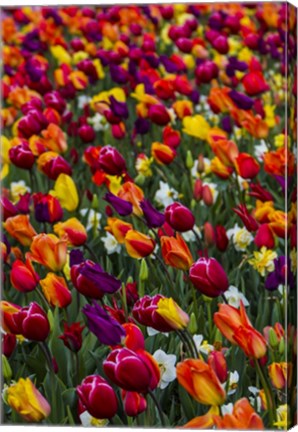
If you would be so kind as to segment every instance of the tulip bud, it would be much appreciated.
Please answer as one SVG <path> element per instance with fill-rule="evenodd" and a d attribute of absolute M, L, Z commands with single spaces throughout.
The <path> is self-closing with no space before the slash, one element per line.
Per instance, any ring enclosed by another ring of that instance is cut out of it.
<path fill-rule="evenodd" d="M 215 228 L 215 238 L 216 246 L 218 249 L 218 250 L 223 252 L 227 249 L 229 241 L 229 240 L 226 233 L 225 227 L 220 225 L 217 225 Z"/>
<path fill-rule="evenodd" d="M 197 332 L 198 328 L 195 314 L 192 312 L 190 316 L 190 320 L 188 328 L 191 334 L 195 334 Z"/>
<path fill-rule="evenodd" d="M 201 179 L 198 179 L 195 181 L 193 195 L 195 200 L 200 201 L 202 197 L 203 188 L 203 184 Z"/>
<path fill-rule="evenodd" d="M 9 382 L 11 380 L 12 376 L 12 371 L 9 363 L 7 358 L 3 353 L 2 355 L 2 371 L 4 379 Z"/>
<path fill-rule="evenodd" d="M 15 334 L 7 333 L 2 336 L 2 350 L 4 355 L 8 358 L 10 357 L 14 350 L 16 346 L 16 336 Z"/>
<path fill-rule="evenodd" d="M 192 154 L 190 150 L 187 150 L 186 161 L 186 166 L 190 171 L 193 168 L 194 164 L 193 158 Z"/>
<path fill-rule="evenodd" d="M 261 224 L 258 229 L 256 235 L 254 239 L 254 242 L 258 248 L 262 248 L 264 246 L 268 249 L 273 249 L 275 245 L 275 240 L 274 235 L 270 227 L 270 225 L 265 223 L 266 224 Z"/>
<path fill-rule="evenodd" d="M 205 222 L 204 225 L 204 236 L 205 242 L 207 246 L 211 246 L 214 244 L 215 240 L 215 235 L 214 230 L 212 226 L 209 222 Z"/>
<path fill-rule="evenodd" d="M 198 157 L 198 160 L 197 171 L 199 174 L 204 172 L 205 170 L 205 166 L 204 157 L 201 153 Z"/>
<path fill-rule="evenodd" d="M 92 126 L 87 124 L 83 124 L 78 130 L 78 134 L 84 143 L 89 143 L 95 140 L 96 135 L 94 130 Z"/>
<path fill-rule="evenodd" d="M 279 343 L 279 354 L 283 355 L 282 354 L 284 353 L 285 349 L 285 339 L 283 338 L 282 337 Z"/>
<path fill-rule="evenodd" d="M 146 400 L 140 393 L 128 391 L 122 391 L 122 398 L 124 402 L 124 408 L 126 415 L 133 417 L 135 417 L 146 410 L 147 408 L 147 404 Z"/>
<path fill-rule="evenodd" d="M 273 328 L 269 328 L 268 334 L 269 342 L 269 343 L 272 348 L 276 348 L 279 344 L 279 341 L 277 336 L 276 333 Z"/>
<path fill-rule="evenodd" d="M 216 374 L 220 382 L 223 383 L 227 380 L 228 374 L 227 364 L 224 356 L 222 352 L 220 351 L 213 351 L 209 354 L 208 359 L 208 363 L 212 368 Z"/>
<path fill-rule="evenodd" d="M 204 185 L 202 189 L 202 198 L 204 202 L 204 204 L 208 206 L 212 206 L 213 204 L 213 196 L 210 188 L 209 185 Z"/>
<path fill-rule="evenodd" d="M 146 281 L 148 278 L 148 267 L 145 259 L 143 259 L 141 260 L 140 271 L 140 280 L 142 281 Z"/>

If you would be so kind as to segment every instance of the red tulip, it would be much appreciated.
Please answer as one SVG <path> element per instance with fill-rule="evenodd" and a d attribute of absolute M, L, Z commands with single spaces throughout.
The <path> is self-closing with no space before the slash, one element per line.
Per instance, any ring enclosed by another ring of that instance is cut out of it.
<path fill-rule="evenodd" d="M 116 395 L 113 389 L 104 378 L 99 375 L 90 375 L 85 378 L 80 385 L 76 388 L 80 401 L 84 406 L 91 416 L 100 419 L 109 419 L 113 417 L 117 412 L 118 404 Z"/>
<path fill-rule="evenodd" d="M 160 373 L 158 365 L 154 358 L 147 352 L 143 350 L 138 350 L 137 353 L 126 348 L 121 348 L 112 351 L 103 363 L 104 372 L 110 380 L 124 390 L 136 392 L 145 393 L 156 388 L 160 380 Z"/>
<path fill-rule="evenodd" d="M 124 403 L 124 408 L 125 412 L 128 416 L 135 417 L 146 410 L 147 408 L 147 404 L 146 400 L 140 393 L 127 391 L 123 390 L 121 393 L 122 399 Z"/>
<path fill-rule="evenodd" d="M 50 331 L 50 327 L 48 319 L 46 314 L 42 308 L 35 302 L 30 302 L 29 306 L 21 308 L 20 311 L 13 315 L 14 320 L 18 329 L 16 334 L 21 334 L 26 338 L 30 340 L 39 341 L 43 341 L 47 338 Z"/>
<path fill-rule="evenodd" d="M 30 149 L 29 145 L 25 143 L 22 143 L 18 145 L 10 148 L 9 153 L 9 157 L 12 163 L 19 168 L 30 170 L 34 164 L 35 160 L 35 159 L 34 155 Z"/>
<path fill-rule="evenodd" d="M 148 112 L 148 116 L 152 122 L 158 125 L 163 126 L 167 125 L 170 121 L 170 117 L 168 112 L 164 105 L 159 104 L 161 105 L 150 105 Z"/>
<path fill-rule="evenodd" d="M 215 241 L 217 249 L 223 252 L 227 249 L 229 241 L 224 226 L 218 225 L 215 228 Z"/>
<path fill-rule="evenodd" d="M 241 219 L 245 226 L 248 231 L 253 232 L 257 230 L 259 225 L 258 223 L 253 216 L 249 213 L 247 208 L 245 204 L 239 204 L 237 208 L 232 209 Z"/>
<path fill-rule="evenodd" d="M 176 202 L 166 207 L 165 214 L 166 220 L 171 227 L 175 230 L 181 232 L 185 232 L 190 230 L 193 228 L 195 221 L 195 217 L 189 209 L 183 205 L 177 202 Z"/>
<path fill-rule="evenodd" d="M 239 154 L 235 159 L 234 164 L 235 162 L 235 167 L 237 172 L 242 178 L 247 179 L 252 179 L 257 176 L 260 170 L 260 166 L 258 162 L 250 155 L 247 153 L 239 153 Z"/>
<path fill-rule="evenodd" d="M 215 351 L 211 351 L 208 357 L 208 363 L 212 368 L 216 374 L 220 382 L 223 383 L 227 380 L 228 374 L 227 364 L 224 356 L 222 352 L 221 351 L 217 351 L 213 350 Z"/>
<path fill-rule="evenodd" d="M 260 248 L 264 246 L 268 249 L 273 249 L 275 245 L 275 240 L 273 232 L 271 229 L 269 224 L 265 223 L 266 224 L 261 224 L 258 229 L 256 235 L 254 239 L 254 242 L 258 248 Z"/>
<path fill-rule="evenodd" d="M 113 147 L 108 145 L 101 148 L 98 159 L 99 166 L 104 172 L 110 175 L 121 175 L 126 169 L 126 164 L 123 156 L 119 153 L 117 149 Z"/>
<path fill-rule="evenodd" d="M 191 267 L 189 271 L 189 275 L 190 279 L 193 284 L 198 290 L 204 294 L 209 297 L 216 297 L 222 294 L 228 289 L 229 285 L 228 279 L 226 274 L 224 270 L 217 260 L 213 258 L 203 258 L 198 259 Z"/>
<path fill-rule="evenodd" d="M 30 259 L 26 259 L 25 263 L 18 259 L 12 263 L 12 268 L 10 274 L 10 281 L 13 287 L 19 291 L 24 293 L 32 291 L 35 289 L 39 282 L 39 275 L 35 271 Z"/>

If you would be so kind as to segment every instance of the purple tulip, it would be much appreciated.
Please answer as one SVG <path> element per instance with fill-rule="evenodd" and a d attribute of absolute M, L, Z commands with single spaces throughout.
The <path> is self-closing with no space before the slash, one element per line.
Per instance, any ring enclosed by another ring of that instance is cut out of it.
<path fill-rule="evenodd" d="M 276 290 L 279 285 L 285 285 L 286 281 L 286 275 L 287 277 L 288 284 L 292 289 L 295 285 L 294 275 L 290 269 L 291 264 L 289 259 L 286 261 L 286 256 L 280 256 L 274 260 L 274 264 L 275 268 L 274 271 L 270 272 L 267 277 L 265 283 L 265 288 L 270 291 Z"/>
<path fill-rule="evenodd" d="M 131 203 L 120 198 L 110 192 L 109 192 L 105 194 L 104 199 L 106 201 L 112 206 L 119 215 L 123 216 L 127 216 L 131 214 L 133 210 L 133 207 Z"/>
<path fill-rule="evenodd" d="M 237 106 L 239 108 L 244 110 L 248 110 L 251 109 L 254 103 L 254 100 L 246 95 L 242 93 L 238 92 L 234 90 L 232 90 L 229 92 L 229 96 Z"/>
<path fill-rule="evenodd" d="M 137 119 L 135 122 L 135 129 L 137 134 L 143 135 L 147 134 L 150 129 L 151 125 L 151 123 L 147 120 L 140 117 L 141 118 L 137 118 Z"/>
<path fill-rule="evenodd" d="M 152 205 L 149 200 L 143 200 L 140 204 L 141 207 L 143 211 L 143 214 L 146 220 L 147 226 L 150 228 L 155 228 L 160 227 L 164 224 L 165 220 L 165 215 L 156 210 Z"/>
<path fill-rule="evenodd" d="M 224 116 L 221 121 L 221 125 L 224 131 L 229 132 L 227 133 L 232 133 L 233 128 L 232 121 L 232 120 L 230 116 Z"/>
<path fill-rule="evenodd" d="M 129 115 L 127 104 L 124 102 L 120 102 L 116 100 L 113 96 L 110 96 L 110 107 L 114 115 L 118 117 L 127 119 Z"/>
<path fill-rule="evenodd" d="M 119 84 L 123 84 L 127 83 L 129 79 L 129 75 L 127 71 L 122 67 L 115 65 L 110 65 L 110 74 L 113 81 Z"/>
<path fill-rule="evenodd" d="M 70 253 L 70 262 L 69 264 L 71 268 L 74 264 L 75 265 L 82 263 L 85 259 L 84 258 L 83 252 L 79 249 L 72 249 Z"/>
<path fill-rule="evenodd" d="M 120 343 L 122 337 L 125 337 L 125 332 L 122 326 L 114 319 L 102 308 L 95 302 L 93 302 L 93 306 L 89 305 L 85 305 L 82 310 L 87 318 L 87 324 L 90 331 L 95 334 L 95 335 L 102 344 L 109 345 L 116 345 Z"/>

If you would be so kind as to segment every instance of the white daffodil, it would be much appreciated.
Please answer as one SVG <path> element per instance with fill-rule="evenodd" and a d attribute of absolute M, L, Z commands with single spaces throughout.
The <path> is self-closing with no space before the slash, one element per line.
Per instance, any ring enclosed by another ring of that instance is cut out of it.
<path fill-rule="evenodd" d="M 162 389 L 166 388 L 169 384 L 171 382 L 175 380 L 176 378 L 176 371 L 175 364 L 177 359 L 176 355 L 172 354 L 166 354 L 163 350 L 159 349 L 153 354 L 154 359 L 157 361 L 160 371 L 161 378 L 159 383 L 159 387 Z"/>
<path fill-rule="evenodd" d="M 228 395 L 231 395 L 235 393 L 236 391 L 239 380 L 239 373 L 236 371 L 232 372 L 230 372 L 228 380 L 226 383 L 226 386 L 228 386 L 227 391 L 228 389 Z"/>
<path fill-rule="evenodd" d="M 84 412 L 80 414 L 80 420 L 82 424 L 83 427 L 104 427 L 108 425 L 109 421 L 106 419 L 97 419 L 91 416 L 88 412 L 89 411 L 84 411 Z"/>
<path fill-rule="evenodd" d="M 254 396 L 249 396 L 249 400 L 251 405 L 254 407 L 257 412 L 260 412 L 261 410 L 261 406 L 262 402 L 260 397 L 259 394 L 260 390 L 256 387 L 252 386 L 249 386 L 248 389 L 253 395 Z"/>
<path fill-rule="evenodd" d="M 89 96 L 85 95 L 80 95 L 78 98 L 78 107 L 79 109 L 83 109 L 85 105 L 88 105 L 91 100 L 91 98 Z"/>
<path fill-rule="evenodd" d="M 154 336 L 160 333 L 161 333 L 167 337 L 169 336 L 169 333 L 161 332 L 151 327 L 147 327 L 147 332 L 148 336 Z"/>
<path fill-rule="evenodd" d="M 111 233 L 107 232 L 105 237 L 102 237 L 101 240 L 104 244 L 104 246 L 106 250 L 108 255 L 115 253 L 120 253 L 121 249 L 121 246 L 116 239 Z"/>
<path fill-rule="evenodd" d="M 183 233 L 182 232 L 182 236 L 186 242 L 195 242 L 196 240 L 196 236 L 192 230 L 188 231 L 187 231 Z M 194 226 L 194 230 L 197 234 L 199 238 L 202 238 L 202 235 L 200 229 L 196 226 Z"/>
<path fill-rule="evenodd" d="M 88 212 L 88 214 L 86 228 L 87 231 L 93 229 L 91 230 L 96 230 L 100 228 L 100 221 L 102 217 L 102 215 L 94 210 L 92 209 L 82 209 L 81 208 L 80 213 L 83 217 L 87 215 Z"/>
<path fill-rule="evenodd" d="M 254 146 L 254 154 L 256 158 L 259 162 L 263 162 L 263 157 L 264 153 L 268 152 L 268 147 L 265 141 L 263 140 L 261 140 L 259 145 Z"/>
<path fill-rule="evenodd" d="M 154 198 L 156 202 L 164 207 L 168 206 L 174 202 L 174 200 L 178 198 L 178 192 L 174 189 L 169 186 L 167 182 L 160 181 L 159 184 L 160 188 L 156 191 L 155 196 Z"/>
<path fill-rule="evenodd" d="M 249 306 L 249 303 L 244 294 L 239 291 L 235 286 L 231 285 L 228 289 L 224 294 L 226 299 L 227 299 L 229 305 L 236 307 L 234 308 L 239 308 L 240 304 L 240 300 L 242 300 L 244 306 Z"/>
<path fill-rule="evenodd" d="M 224 405 L 221 406 L 221 412 L 223 416 L 226 414 L 232 414 L 233 410 L 233 404 L 231 403 Z"/>
<path fill-rule="evenodd" d="M 234 246 L 237 251 L 246 251 L 246 250 L 249 245 L 253 240 L 253 236 L 251 234 L 245 227 L 241 228 L 236 223 L 233 228 L 229 229 L 226 233 L 228 238 L 233 240 L 233 244 Z"/>
<path fill-rule="evenodd" d="M 97 113 L 92 117 L 88 117 L 88 123 L 92 125 L 95 131 L 101 131 L 107 129 L 109 126 L 104 116 L 99 113 Z"/>
<path fill-rule="evenodd" d="M 204 339 L 203 335 L 194 335 L 193 338 L 194 342 L 199 353 L 200 352 L 206 355 L 208 355 L 211 351 L 215 350 L 214 349 L 213 345 L 207 344 L 209 343 L 205 340 Z"/>

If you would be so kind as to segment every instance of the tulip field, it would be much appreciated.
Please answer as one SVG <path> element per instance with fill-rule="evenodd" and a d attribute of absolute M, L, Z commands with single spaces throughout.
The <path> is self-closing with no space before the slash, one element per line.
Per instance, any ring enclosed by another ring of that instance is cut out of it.
<path fill-rule="evenodd" d="M 1 11 L 2 42 L 1 169 L 2 261 L 1 332 L 2 378 L 1 424 L 31 424 L 69 426 L 273 430 L 286 430 L 297 423 L 296 399 L 297 365 L 296 294 L 297 236 L 297 65 L 296 8 L 285 2 L 213 3 L 149 5 L 4 7 Z"/>

